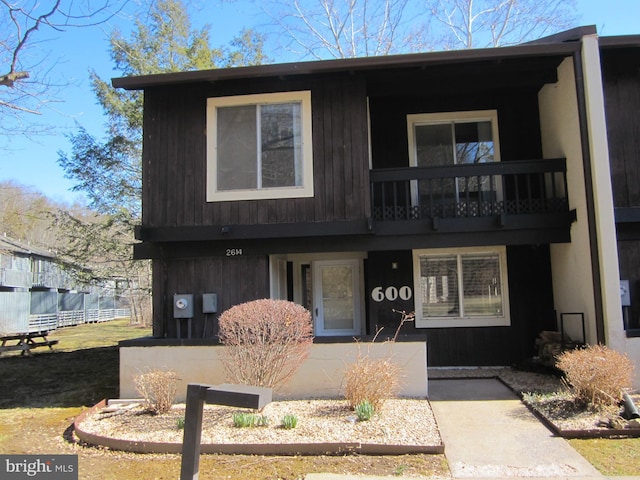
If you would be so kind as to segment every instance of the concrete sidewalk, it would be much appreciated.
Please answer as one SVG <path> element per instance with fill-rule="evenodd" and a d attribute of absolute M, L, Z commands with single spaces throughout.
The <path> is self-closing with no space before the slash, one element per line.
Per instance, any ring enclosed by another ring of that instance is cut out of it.
<path fill-rule="evenodd" d="M 445 453 L 453 478 L 474 478 L 537 477 L 574 479 L 603 478 L 601 474 L 563 439 L 555 436 L 536 418 L 510 389 L 496 379 L 456 379 L 452 380 L 432 380 L 429 384 L 429 397 L 445 446 Z"/>
<path fill-rule="evenodd" d="M 429 397 L 445 446 L 445 453 L 453 479 L 469 479 L 498 480 L 508 478 L 525 478 L 529 480 L 563 479 L 568 480 L 601 480 L 605 478 L 563 439 L 555 436 L 534 416 L 513 392 L 500 381 L 492 378 L 447 380 L 432 378 L 429 382 Z M 306 480 L 382 480 L 389 477 L 355 476 L 328 474 L 312 474 L 305 476 Z M 616 480 L 640 480 L 640 477 L 610 477 Z"/>

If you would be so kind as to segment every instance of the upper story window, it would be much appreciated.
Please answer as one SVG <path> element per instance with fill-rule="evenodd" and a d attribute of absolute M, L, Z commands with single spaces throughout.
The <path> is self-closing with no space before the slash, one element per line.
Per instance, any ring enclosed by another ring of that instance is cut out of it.
<path fill-rule="evenodd" d="M 505 247 L 485 247 L 439 250 L 417 250 L 413 251 L 416 327 L 463 327 L 486 326 L 505 326 L 510 324 L 508 297 L 508 285 Z"/>
<path fill-rule="evenodd" d="M 242 200 L 313 197 L 312 129 L 311 124 L 311 91 L 297 91 L 277 93 L 209 98 L 207 102 L 207 131 L 208 153 L 207 201 Z"/>
<path fill-rule="evenodd" d="M 410 166 L 444 166 L 458 164 L 469 164 L 499 161 L 497 113 L 494 109 L 485 111 L 455 112 L 407 115 L 410 153 Z"/>
<path fill-rule="evenodd" d="M 498 137 L 497 110 L 485 111 L 451 112 L 407 115 L 409 151 L 409 164 L 413 167 L 443 167 L 500 161 Z M 499 183 L 493 184 L 489 176 L 447 176 L 436 181 L 413 181 L 411 185 L 412 201 L 414 205 L 420 205 L 432 211 L 438 216 L 449 216 L 460 208 L 466 209 L 469 201 L 476 203 L 478 210 L 486 210 L 484 204 L 501 200 L 502 194 Z"/>

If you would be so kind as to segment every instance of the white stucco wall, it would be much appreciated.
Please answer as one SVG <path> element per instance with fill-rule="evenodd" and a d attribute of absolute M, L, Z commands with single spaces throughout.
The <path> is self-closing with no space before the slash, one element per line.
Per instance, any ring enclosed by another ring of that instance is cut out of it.
<path fill-rule="evenodd" d="M 576 209 L 577 221 L 571 226 L 571 243 L 551 245 L 552 275 L 554 302 L 558 317 L 562 313 L 580 312 L 585 314 L 587 342 L 596 342 L 595 307 L 593 289 L 593 277 L 590 260 L 590 241 L 589 237 L 584 172 L 580 136 L 580 132 L 573 60 L 567 57 L 558 68 L 558 82 L 542 88 L 539 94 L 541 133 L 544 158 L 555 158 L 564 157 L 567 161 L 567 178 L 570 209 Z M 564 328 L 573 339 L 582 340 L 581 325 L 572 318 Z"/>
<path fill-rule="evenodd" d="M 573 59 L 564 59 L 558 69 L 559 81 L 555 84 L 545 86 L 539 94 L 543 154 L 545 158 L 566 157 L 570 208 L 576 210 L 577 220 L 571 228 L 571 244 L 555 244 L 551 246 L 551 253 L 554 301 L 557 312 L 584 312 L 586 321 L 587 342 L 596 344 L 595 307 L 591 261 L 591 245 L 588 228 L 585 182 L 581 146 Z M 594 192 L 595 220 L 601 287 L 605 333 L 605 344 L 618 351 L 626 353 L 636 364 L 634 388 L 640 388 L 640 339 L 627 338 L 624 331 L 620 299 L 618 258 L 604 103 L 598 41 L 597 35 L 583 37 L 582 53 L 593 192 Z M 567 328 L 569 334 L 575 338 L 580 338 L 577 322 Z"/>
<path fill-rule="evenodd" d="M 381 358 L 390 356 L 403 370 L 402 386 L 400 392 L 400 396 L 425 398 L 427 394 L 427 355 L 425 342 L 389 342 L 372 344 L 364 343 L 359 344 L 351 343 L 313 344 L 309 356 L 301 365 L 289 383 L 273 396 L 278 399 L 323 398 L 338 397 L 343 393 L 342 381 L 346 367 L 357 358 L 359 347 L 362 354 L 368 354 L 372 358 Z M 185 401 L 187 383 L 215 384 L 228 383 L 224 378 L 223 369 L 218 359 L 222 346 L 153 346 L 149 347 L 120 347 L 120 398 L 139 398 L 132 379 L 140 373 L 152 369 L 163 369 L 175 371 L 179 379 L 177 401 Z"/>

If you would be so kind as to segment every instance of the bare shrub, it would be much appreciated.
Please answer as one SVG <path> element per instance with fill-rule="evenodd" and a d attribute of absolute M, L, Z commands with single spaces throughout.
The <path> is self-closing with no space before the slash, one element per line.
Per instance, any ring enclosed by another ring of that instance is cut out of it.
<path fill-rule="evenodd" d="M 627 356 L 602 345 L 592 345 L 581 349 L 566 351 L 558 356 L 556 365 L 565 375 L 565 380 L 573 393 L 577 402 L 595 406 L 615 405 L 620 401 L 623 390 L 631 385 L 633 374 L 634 365 Z"/>
<path fill-rule="evenodd" d="M 363 354 L 359 344 L 357 359 L 345 370 L 344 381 L 345 389 L 344 396 L 352 410 L 361 403 L 366 401 L 370 403 L 376 411 L 380 411 L 386 399 L 395 397 L 400 389 L 402 369 L 392 358 L 390 354 L 381 358 L 372 358 L 370 351 L 375 339 L 368 345 L 367 352 Z"/>
<path fill-rule="evenodd" d="M 174 402 L 176 393 L 178 378 L 174 371 L 153 370 L 134 376 L 134 383 L 135 387 L 144 400 L 144 408 L 149 412 L 160 415 L 168 412 L 171 408 Z"/>
<path fill-rule="evenodd" d="M 281 300 L 262 299 L 234 306 L 223 313 L 219 320 L 219 339 L 226 347 L 221 355 L 221 361 L 228 379 L 233 383 L 274 388 L 276 391 L 288 382 L 307 355 L 313 340 L 311 315 L 305 308 L 292 302 Z"/>

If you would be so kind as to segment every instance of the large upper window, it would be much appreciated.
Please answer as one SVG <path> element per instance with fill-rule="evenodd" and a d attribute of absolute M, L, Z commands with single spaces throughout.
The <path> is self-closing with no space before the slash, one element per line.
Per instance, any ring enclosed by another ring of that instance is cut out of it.
<path fill-rule="evenodd" d="M 505 247 L 485 247 L 479 248 L 436 250 L 414 250 L 414 271 L 416 326 L 421 327 L 452 327 L 491 326 L 510 325 Z"/>
<path fill-rule="evenodd" d="M 499 152 L 497 138 L 497 112 L 493 110 L 485 111 L 455 112 L 408 115 L 408 134 L 410 146 L 410 165 L 415 166 L 444 166 L 456 164 L 469 164 L 499 161 Z"/>
<path fill-rule="evenodd" d="M 309 197 L 313 196 L 313 171 L 311 131 L 311 96 L 309 91 L 208 98 L 207 109 L 208 173 L 207 184 L 207 201 Z"/>
<path fill-rule="evenodd" d="M 409 165 L 416 167 L 442 167 L 500 161 L 498 137 L 497 111 L 492 110 L 485 111 L 451 112 L 407 115 L 409 150 Z M 498 200 L 501 196 L 499 185 L 491 185 L 489 176 L 480 176 L 464 177 L 445 177 L 436 181 L 413 181 L 411 186 L 414 205 L 423 204 L 427 205 L 436 197 L 440 204 L 447 202 L 457 202 L 461 198 L 482 201 Z"/>

